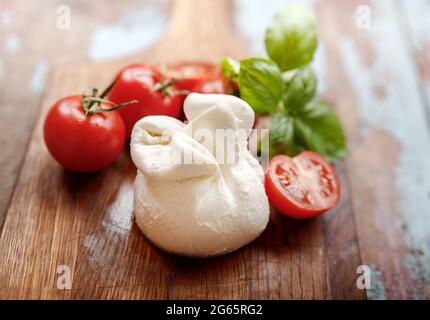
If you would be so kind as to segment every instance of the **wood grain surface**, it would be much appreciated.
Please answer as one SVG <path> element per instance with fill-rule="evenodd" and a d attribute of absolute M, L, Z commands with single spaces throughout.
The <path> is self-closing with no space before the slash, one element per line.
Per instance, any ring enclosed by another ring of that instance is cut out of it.
<path fill-rule="evenodd" d="M 88 51 L 92 60 L 102 60 L 106 52 L 98 46 L 107 28 L 97 29 L 94 19 L 109 23 L 141 5 L 137 0 L 122 5 L 102 6 L 84 2 L 72 7 L 74 14 L 73 26 L 64 45 L 77 53 L 74 57 L 66 50 L 45 50 L 37 40 L 22 41 L 21 49 L 10 37 L 14 34 L 24 38 L 25 31 L 15 20 L 6 28 L 4 10 L 29 18 L 32 14 L 31 5 L 23 1 L 0 3 L 1 38 L 6 44 L 0 57 L 1 129 L 9 134 L 0 138 L 3 154 L 0 160 L 1 179 L 0 216 L 5 216 L 0 242 L 0 287 L 0 298 L 65 299 L 192 299 L 196 298 L 221 299 L 355 299 L 430 298 L 430 228 L 427 217 L 430 207 L 430 177 L 426 170 L 430 165 L 430 140 L 428 132 L 430 51 L 428 30 L 429 4 L 423 1 L 355 1 L 317 0 L 313 5 L 320 35 L 320 47 L 314 64 L 320 78 L 320 94 L 335 106 L 346 129 L 349 151 L 348 159 L 338 167 L 344 192 L 342 202 L 335 210 L 318 219 L 306 222 L 293 222 L 273 213 L 267 231 L 249 246 L 223 257 L 203 260 L 178 257 L 166 254 L 153 247 L 132 221 L 132 184 L 136 170 L 127 152 L 110 168 L 97 174 L 81 175 L 64 171 L 50 157 L 43 142 L 41 129 L 46 111 L 59 97 L 106 85 L 118 68 L 129 62 L 168 62 L 191 59 L 215 61 L 226 55 L 237 57 L 260 54 L 264 30 L 276 10 L 285 1 L 200 1 L 179 0 L 159 2 L 146 1 L 141 10 L 160 14 L 159 32 L 167 28 L 161 40 L 143 52 L 131 54 L 112 62 L 63 65 L 51 68 L 48 85 L 43 91 L 39 77 L 48 64 L 85 61 Z M 60 40 L 65 34 L 50 29 L 57 3 L 47 0 L 50 10 L 45 10 L 41 20 L 34 19 L 35 30 L 46 33 L 45 41 Z M 372 268 L 372 289 L 365 291 L 356 288 L 357 267 L 363 264 Z M 57 289 L 58 267 L 68 265 L 72 273 L 72 290 Z M 356 23 L 363 8 L 371 9 L 371 27 L 363 29 Z M 100 36 L 90 40 L 89 30 Z M 28 112 L 16 113 L 21 104 Z M 45 90 L 39 114 L 37 106 Z M 30 89 L 21 87 L 23 82 L 30 83 Z M 15 65 L 18 71 L 10 76 L 10 71 Z"/>

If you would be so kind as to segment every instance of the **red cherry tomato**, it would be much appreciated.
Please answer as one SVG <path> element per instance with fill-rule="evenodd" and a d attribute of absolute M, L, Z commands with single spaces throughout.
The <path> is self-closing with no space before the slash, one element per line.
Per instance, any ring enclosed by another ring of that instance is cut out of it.
<path fill-rule="evenodd" d="M 269 200 L 275 209 L 282 214 L 288 217 L 298 219 L 306 219 L 318 216 L 337 205 L 340 199 L 341 192 L 339 179 L 333 166 L 319 154 L 309 151 L 305 151 L 293 158 L 283 155 L 279 155 L 272 158 L 265 174 L 265 187 Z"/>
<path fill-rule="evenodd" d="M 226 78 L 222 76 L 219 76 L 215 78 L 210 80 L 206 80 L 202 81 L 194 87 L 193 92 L 208 94 L 233 94 L 235 90 L 235 87 L 233 83 Z"/>
<path fill-rule="evenodd" d="M 119 111 L 125 123 L 127 136 L 130 137 L 134 124 L 143 117 L 150 115 L 164 115 L 177 118 L 181 115 L 183 98 L 175 94 L 176 86 L 168 84 L 168 80 L 164 80 L 158 69 L 154 67 L 142 64 L 136 64 L 128 66 L 121 70 L 115 83 L 109 93 L 107 99 L 117 104 L 121 104 L 135 99 L 139 102 L 120 109 Z"/>
<path fill-rule="evenodd" d="M 180 90 L 185 90 L 190 92 L 205 93 L 209 94 L 212 93 L 225 94 L 232 93 L 234 88 L 233 87 L 228 79 L 222 75 L 220 67 L 217 65 L 208 63 L 191 62 L 172 65 L 166 67 L 166 76 L 170 78 L 178 80 L 176 87 Z"/>
<path fill-rule="evenodd" d="M 111 164 L 122 152 L 125 141 L 125 126 L 118 112 L 101 112 L 87 115 L 82 105 L 82 96 L 71 96 L 62 99 L 55 103 L 48 113 L 44 125 L 44 137 L 47 148 L 53 157 L 64 167 L 71 170 L 79 172 L 90 172 L 99 170 L 104 168 Z M 99 108 L 107 109 L 112 106 L 101 104 Z"/>

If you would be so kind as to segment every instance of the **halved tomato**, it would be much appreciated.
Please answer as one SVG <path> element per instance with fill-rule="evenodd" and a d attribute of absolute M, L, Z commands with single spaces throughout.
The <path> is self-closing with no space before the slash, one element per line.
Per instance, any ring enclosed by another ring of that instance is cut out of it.
<path fill-rule="evenodd" d="M 278 212 L 288 217 L 296 219 L 306 219 L 318 216 L 336 206 L 340 199 L 341 191 L 339 179 L 333 166 L 325 159 L 317 153 L 309 151 L 305 151 L 293 158 L 283 155 L 279 155 L 272 158 L 265 174 L 265 189 L 270 202 Z"/>

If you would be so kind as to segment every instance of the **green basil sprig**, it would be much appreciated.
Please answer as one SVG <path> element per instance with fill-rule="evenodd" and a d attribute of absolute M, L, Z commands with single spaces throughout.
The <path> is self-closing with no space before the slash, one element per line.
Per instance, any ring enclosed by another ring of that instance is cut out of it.
<path fill-rule="evenodd" d="M 311 150 L 321 154 L 331 161 L 335 162 L 344 158 L 346 154 L 345 139 L 342 126 L 334 110 L 325 102 L 316 99 L 317 85 L 317 78 L 314 71 L 308 64 L 312 59 L 317 46 L 316 26 L 314 17 L 306 8 L 295 5 L 287 5 L 278 12 L 266 32 L 266 50 L 270 59 L 258 58 L 253 58 L 237 61 L 227 57 L 221 61 L 221 67 L 224 75 L 238 83 L 240 97 L 249 103 L 257 114 L 270 114 L 272 119 L 270 134 L 270 155 L 285 154 L 293 156 L 304 150 Z"/>

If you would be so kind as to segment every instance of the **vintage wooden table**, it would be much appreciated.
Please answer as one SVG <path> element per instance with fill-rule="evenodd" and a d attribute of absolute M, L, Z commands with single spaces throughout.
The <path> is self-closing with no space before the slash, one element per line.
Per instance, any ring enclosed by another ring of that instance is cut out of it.
<path fill-rule="evenodd" d="M 273 215 L 266 232 L 250 245 L 227 256 L 205 260 L 181 258 L 166 254 L 153 247 L 131 221 L 134 169 L 127 152 L 109 169 L 97 174 L 79 175 L 63 171 L 50 157 L 43 143 L 41 128 L 46 109 L 61 96 L 108 83 L 116 69 L 130 61 L 161 62 L 205 58 L 213 62 L 226 55 L 241 57 L 262 54 L 264 31 L 274 13 L 285 1 L 236 0 L 232 2 L 208 0 L 147 1 L 137 0 L 122 2 L 77 0 L 65 7 L 52 0 L 37 2 L 0 1 L 0 210 L 0 298 L 65 299 L 85 298 L 98 299 L 202 298 L 309 299 L 424 299 L 430 296 L 430 2 L 422 0 L 377 1 L 333 0 L 299 1 L 312 7 L 317 17 L 320 43 L 314 64 L 320 79 L 320 95 L 336 107 L 347 133 L 349 153 L 347 159 L 339 166 L 344 192 L 342 203 L 333 211 L 318 219 L 306 222 L 295 222 Z M 365 291 L 356 287 L 357 269 L 362 264 L 371 269 L 371 288 Z M 70 291 L 56 287 L 62 265 L 70 267 L 73 282 Z M 61 20 L 67 12 L 71 13 L 70 27 Z"/>

